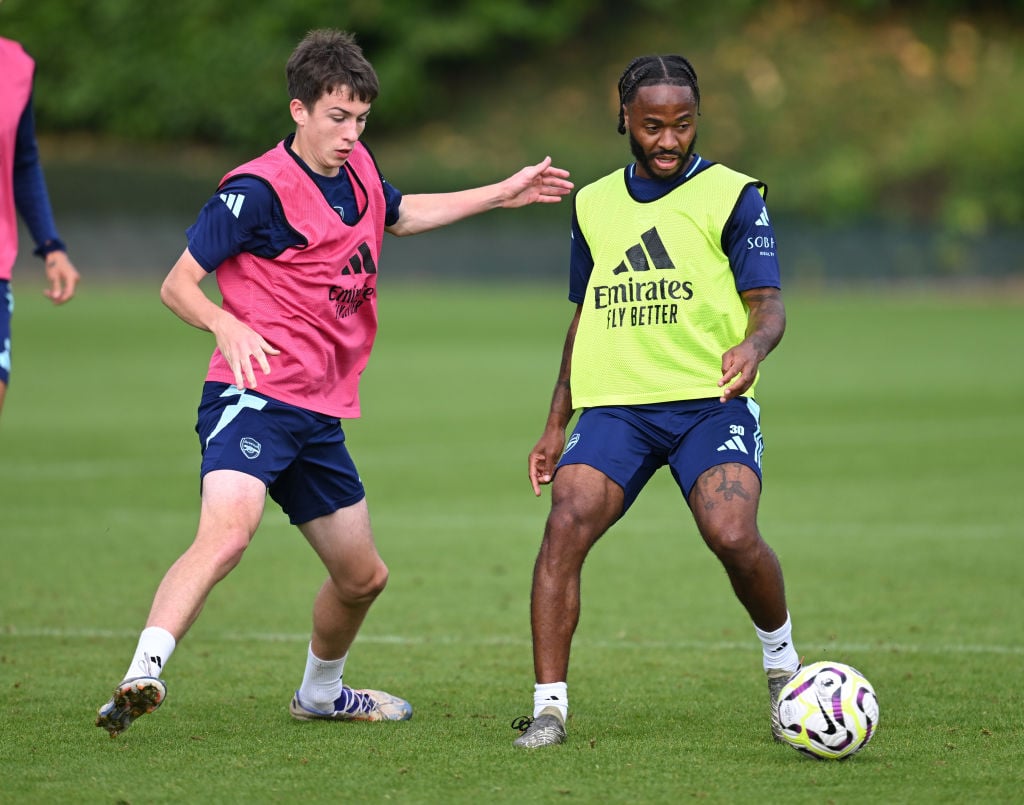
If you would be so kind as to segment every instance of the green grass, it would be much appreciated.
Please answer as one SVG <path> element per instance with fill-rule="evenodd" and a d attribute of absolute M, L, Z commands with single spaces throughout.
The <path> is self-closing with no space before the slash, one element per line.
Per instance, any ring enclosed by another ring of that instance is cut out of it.
<path fill-rule="evenodd" d="M 351 655 L 345 681 L 392 690 L 412 700 L 417 713 L 409 724 L 355 725 L 292 722 L 285 705 L 301 677 L 312 595 L 323 575 L 311 551 L 273 505 L 241 566 L 214 591 L 206 610 L 170 662 L 168 703 L 113 742 L 92 725 L 93 713 L 125 669 L 159 577 L 192 538 L 198 506 L 194 410 L 211 341 L 164 311 L 150 287 L 85 286 L 71 306 L 53 311 L 27 277 L 16 284 L 14 375 L 0 432 L 0 802 L 681 802 L 985 802 L 1021 800 L 1023 622 L 1020 615 L 1024 513 L 1021 472 L 1024 330 L 1020 297 L 895 294 L 883 287 L 838 295 L 789 295 L 790 332 L 765 366 L 761 392 L 766 448 L 761 528 L 784 562 L 798 648 L 808 661 L 826 658 L 854 663 L 873 681 L 881 702 L 881 728 L 871 745 L 849 763 L 814 763 L 767 740 L 765 686 L 753 632 L 667 475 L 661 475 L 595 551 L 585 569 L 583 618 L 574 644 L 569 744 L 535 754 L 513 751 L 511 719 L 530 710 L 532 682 L 528 619 L 530 573 L 548 504 L 530 493 L 524 463 L 543 423 L 570 309 L 561 286 L 385 285 L 379 346 L 364 381 L 364 418 L 345 427 L 366 485 L 377 538 L 393 575 Z"/>

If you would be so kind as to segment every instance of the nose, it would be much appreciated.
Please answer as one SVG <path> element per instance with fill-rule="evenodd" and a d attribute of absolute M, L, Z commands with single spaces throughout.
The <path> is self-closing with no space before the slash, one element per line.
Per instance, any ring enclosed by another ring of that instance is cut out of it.
<path fill-rule="evenodd" d="M 670 128 L 666 126 L 661 132 L 657 140 L 658 147 L 664 150 L 671 151 L 677 150 L 678 144 L 674 131 Z"/>
<path fill-rule="evenodd" d="M 341 135 L 348 142 L 354 142 L 358 140 L 361 133 L 361 127 L 358 121 L 351 119 L 346 121 L 342 127 Z"/>

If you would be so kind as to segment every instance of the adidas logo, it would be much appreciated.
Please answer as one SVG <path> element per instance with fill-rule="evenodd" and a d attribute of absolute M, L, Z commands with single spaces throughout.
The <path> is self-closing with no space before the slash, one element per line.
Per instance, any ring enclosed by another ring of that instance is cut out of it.
<path fill-rule="evenodd" d="M 664 245 L 655 228 L 651 229 L 641 235 L 641 242 L 627 249 L 625 253 L 626 259 L 619 264 L 612 272 L 617 275 L 629 271 L 649 271 L 652 265 L 657 269 L 672 269 L 676 268 L 672 262 Z"/>
<path fill-rule="evenodd" d="M 226 194 L 220 194 L 220 199 L 224 202 L 235 217 L 238 218 L 245 199 L 243 194 L 228 193 Z"/>
<path fill-rule="evenodd" d="M 737 436 L 733 436 L 717 448 L 717 452 L 721 452 L 731 450 L 736 450 L 746 454 L 750 454 L 743 443 L 742 439 Z"/>
<path fill-rule="evenodd" d="M 377 270 L 372 253 L 367 243 L 365 241 L 357 247 L 358 254 L 353 254 L 348 261 L 348 265 L 344 266 L 341 271 L 341 275 L 356 275 L 364 273 L 369 274 L 376 274 Z"/>
<path fill-rule="evenodd" d="M 770 226 L 770 221 L 767 213 L 767 209 L 763 208 L 755 224 L 757 226 Z"/>

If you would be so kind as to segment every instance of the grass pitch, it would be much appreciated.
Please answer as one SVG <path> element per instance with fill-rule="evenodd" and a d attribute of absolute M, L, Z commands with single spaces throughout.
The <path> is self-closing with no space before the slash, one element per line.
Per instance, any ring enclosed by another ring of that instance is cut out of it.
<path fill-rule="evenodd" d="M 53 310 L 28 279 L 16 281 L 14 376 L 0 426 L 0 796 L 2 802 L 680 802 L 948 802 L 1021 801 L 1023 624 L 1020 614 L 1024 515 L 1021 473 L 1024 330 L 1021 298 L 892 294 L 880 288 L 833 296 L 789 293 L 790 332 L 766 364 L 760 389 L 766 445 L 761 527 L 783 562 L 798 648 L 805 658 L 854 663 L 871 680 L 881 701 L 881 727 L 872 744 L 848 763 L 815 763 L 770 742 L 758 643 L 719 566 L 704 547 L 668 474 L 658 476 L 627 517 L 599 545 L 585 567 L 583 616 L 574 647 L 568 744 L 532 753 L 512 750 L 510 721 L 532 706 L 527 593 L 548 501 L 532 498 L 525 459 L 543 424 L 571 309 L 560 286 L 385 285 L 381 301 L 382 333 L 364 383 L 364 418 L 345 427 L 368 491 L 377 540 L 393 574 L 352 652 L 345 681 L 390 690 L 412 700 L 416 716 L 405 724 L 297 723 L 286 714 L 289 695 L 301 678 L 312 596 L 323 575 L 312 552 L 273 504 L 240 568 L 214 590 L 203 615 L 168 664 L 168 702 L 115 741 L 93 726 L 94 713 L 125 669 L 157 581 L 193 536 L 198 503 L 195 406 L 212 339 L 179 323 L 157 300 L 156 286 L 90 286 L 66 309 Z"/>

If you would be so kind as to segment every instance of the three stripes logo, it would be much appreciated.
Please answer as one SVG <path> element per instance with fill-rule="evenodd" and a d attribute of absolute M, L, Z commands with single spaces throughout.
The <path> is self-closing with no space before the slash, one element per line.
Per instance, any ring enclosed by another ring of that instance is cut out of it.
<path fill-rule="evenodd" d="M 218 197 L 223 201 L 234 216 L 238 219 L 242 208 L 245 198 L 244 194 L 228 193 L 223 193 Z"/>
<path fill-rule="evenodd" d="M 342 277 L 354 277 L 343 285 L 332 285 L 328 291 L 328 299 L 334 306 L 336 318 L 340 320 L 355 315 L 364 308 L 364 303 L 370 302 L 370 308 L 376 292 L 376 285 L 369 277 L 378 273 L 373 254 L 368 244 L 364 241 L 358 245 L 346 263 L 342 263 L 340 273 Z M 362 279 L 356 279 L 357 276 L 362 276 Z"/>
<path fill-rule="evenodd" d="M 746 429 L 741 425 L 729 425 L 730 437 L 717 448 L 717 452 L 737 451 L 745 455 L 751 455 L 744 438 Z M 751 434 L 753 441 L 753 459 L 760 468 L 764 446 L 761 432 L 758 426 Z"/>
<path fill-rule="evenodd" d="M 632 270 L 637 272 L 650 270 L 652 264 L 655 269 L 676 269 L 655 227 L 641 234 L 641 242 L 627 249 L 625 255 L 626 259 L 613 270 L 613 274 L 617 275 Z"/>
<path fill-rule="evenodd" d="M 370 248 L 365 241 L 357 247 L 357 254 L 354 254 L 349 258 L 348 265 L 341 269 L 341 275 L 374 274 L 378 272 Z"/>
<path fill-rule="evenodd" d="M 762 228 L 769 231 L 765 234 L 758 234 L 746 237 L 747 247 L 748 251 L 756 251 L 759 256 L 766 257 L 775 257 L 775 239 L 773 234 L 771 234 L 771 223 L 766 208 L 762 207 L 760 214 L 754 223 L 755 231 Z"/>
<path fill-rule="evenodd" d="M 749 452 L 744 444 L 742 439 L 738 436 L 733 436 L 717 448 L 717 452 L 721 452 L 731 450 L 739 451 L 745 454 L 749 454 Z"/>

